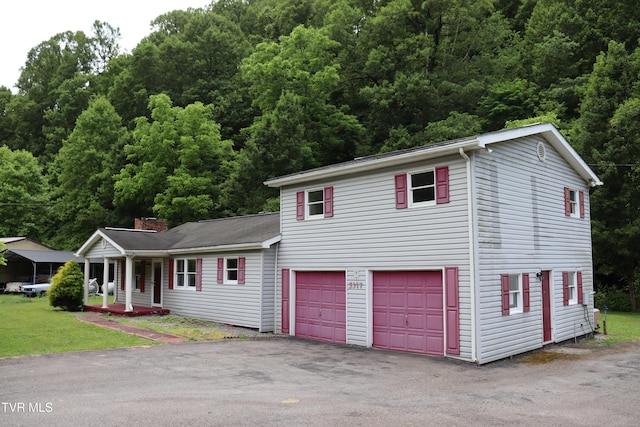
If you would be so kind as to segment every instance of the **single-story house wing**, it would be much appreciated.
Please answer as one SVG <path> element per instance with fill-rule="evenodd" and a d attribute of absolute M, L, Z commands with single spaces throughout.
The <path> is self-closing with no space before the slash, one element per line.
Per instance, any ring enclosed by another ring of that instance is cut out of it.
<path fill-rule="evenodd" d="M 276 212 L 186 223 L 166 231 L 113 228 L 101 228 L 94 233 L 76 253 L 85 258 L 85 272 L 89 267 L 89 262 L 103 261 L 104 275 L 114 282 L 116 303 L 123 304 L 126 312 L 134 311 L 134 307 L 159 307 L 177 314 L 257 329 L 263 332 L 274 331 L 274 305 L 275 285 L 274 276 L 277 250 L 280 239 L 279 215 Z M 105 293 L 102 307 L 108 308 L 107 297 Z"/>

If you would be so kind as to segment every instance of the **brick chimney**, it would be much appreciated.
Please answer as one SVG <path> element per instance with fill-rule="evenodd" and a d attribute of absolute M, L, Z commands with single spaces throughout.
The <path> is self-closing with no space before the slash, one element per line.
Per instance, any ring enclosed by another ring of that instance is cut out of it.
<path fill-rule="evenodd" d="M 152 218 L 140 217 L 142 218 L 135 218 L 134 228 L 137 230 L 153 230 L 159 232 L 164 232 L 168 231 L 168 225 L 167 220 L 163 220 Z"/>

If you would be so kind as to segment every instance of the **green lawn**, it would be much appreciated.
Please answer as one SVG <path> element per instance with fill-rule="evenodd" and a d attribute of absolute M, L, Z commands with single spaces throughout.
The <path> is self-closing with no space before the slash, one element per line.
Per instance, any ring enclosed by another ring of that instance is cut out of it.
<path fill-rule="evenodd" d="M 619 312 L 607 312 L 606 317 L 607 334 L 604 338 L 604 345 L 613 345 L 628 342 L 640 342 L 640 312 L 631 313 Z M 600 326 L 599 333 L 604 335 L 604 326 L 603 322 L 605 319 L 604 314 L 601 310 L 600 317 Z"/>
<path fill-rule="evenodd" d="M 72 351 L 101 349 L 155 344 L 154 342 L 135 336 L 85 323 L 79 321 L 75 318 L 85 314 L 81 313 L 71 313 L 50 307 L 47 298 L 27 298 L 22 295 L 0 295 L 0 357 L 40 354 Z"/>

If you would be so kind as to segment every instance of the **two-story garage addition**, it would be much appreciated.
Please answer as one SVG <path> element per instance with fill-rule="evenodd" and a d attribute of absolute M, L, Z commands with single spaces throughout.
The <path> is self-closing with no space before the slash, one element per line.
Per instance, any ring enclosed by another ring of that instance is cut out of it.
<path fill-rule="evenodd" d="M 276 331 L 319 340 L 457 358 L 477 363 L 485 363 L 593 331 L 593 286 L 589 194 L 590 187 L 603 184 L 552 124 L 522 127 L 385 154 L 368 157 L 273 179 L 264 184 L 281 189 L 281 241 L 277 260 Z"/>

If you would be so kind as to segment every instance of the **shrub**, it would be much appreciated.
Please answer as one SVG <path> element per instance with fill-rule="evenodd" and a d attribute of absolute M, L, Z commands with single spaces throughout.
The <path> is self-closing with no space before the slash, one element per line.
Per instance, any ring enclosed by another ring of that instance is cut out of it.
<path fill-rule="evenodd" d="M 83 304 L 84 288 L 83 290 L 84 276 L 77 261 L 69 261 L 58 269 L 57 273 L 53 276 L 50 287 L 48 292 L 50 305 L 54 307 L 58 307 L 68 311 L 79 311 L 83 309 Z"/>

